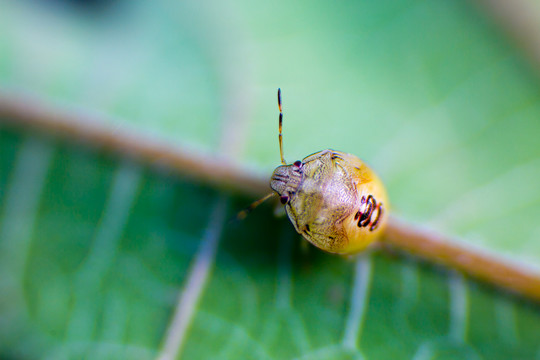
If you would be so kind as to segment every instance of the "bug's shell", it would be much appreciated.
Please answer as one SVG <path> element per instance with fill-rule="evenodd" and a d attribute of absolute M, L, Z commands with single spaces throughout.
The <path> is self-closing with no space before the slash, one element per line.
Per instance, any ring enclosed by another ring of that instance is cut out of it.
<path fill-rule="evenodd" d="M 332 253 L 351 254 L 363 250 L 381 234 L 386 224 L 388 203 L 386 191 L 381 181 L 370 168 L 354 155 L 332 150 L 324 150 L 308 156 L 300 162 L 276 168 L 269 185 L 284 199 L 288 200 L 285 206 L 289 218 L 298 233 L 319 248 Z"/>

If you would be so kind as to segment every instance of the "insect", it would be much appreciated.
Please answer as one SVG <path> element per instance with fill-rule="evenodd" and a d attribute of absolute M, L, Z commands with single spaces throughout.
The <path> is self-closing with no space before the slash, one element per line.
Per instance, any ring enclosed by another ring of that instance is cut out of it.
<path fill-rule="evenodd" d="M 388 204 L 386 191 L 380 179 L 368 166 L 354 155 L 328 149 L 313 154 L 287 165 L 283 155 L 283 138 L 282 133 L 283 115 L 280 89 L 278 90 L 279 126 L 278 138 L 282 165 L 277 167 L 271 176 L 270 187 L 274 192 L 252 204 L 249 208 L 253 208 L 272 196 L 278 195 L 290 220 L 297 232 L 314 245 L 328 252 L 343 254 L 352 254 L 363 250 L 380 236 L 385 225 L 387 217 L 386 211 Z"/>

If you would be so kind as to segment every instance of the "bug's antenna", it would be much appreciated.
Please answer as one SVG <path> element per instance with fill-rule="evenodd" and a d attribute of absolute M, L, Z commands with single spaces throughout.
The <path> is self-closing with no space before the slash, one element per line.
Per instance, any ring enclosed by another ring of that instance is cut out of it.
<path fill-rule="evenodd" d="M 235 219 L 232 220 L 241 220 L 245 219 L 248 214 L 265 201 L 272 197 L 273 196 L 277 194 L 273 192 L 272 192 L 262 198 L 257 200 L 251 204 L 246 208 L 238 213 L 235 218 Z"/>
<path fill-rule="evenodd" d="M 283 115 L 282 111 L 281 94 L 281 90 L 282 89 L 278 88 L 278 95 L 277 93 L 278 98 L 279 118 L 279 136 L 278 134 L 280 153 L 281 159 L 281 163 L 286 166 L 286 162 L 283 155 L 283 142 L 282 131 Z"/>

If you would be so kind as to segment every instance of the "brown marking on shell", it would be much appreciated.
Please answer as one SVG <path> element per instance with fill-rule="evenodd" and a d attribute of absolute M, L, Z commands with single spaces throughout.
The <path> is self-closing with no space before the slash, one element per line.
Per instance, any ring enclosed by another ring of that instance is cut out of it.
<path fill-rule="evenodd" d="M 371 231 L 373 231 L 378 228 L 377 227 L 381 218 L 383 215 L 383 204 L 381 203 L 380 202 L 377 208 L 377 214 L 369 230 Z"/>

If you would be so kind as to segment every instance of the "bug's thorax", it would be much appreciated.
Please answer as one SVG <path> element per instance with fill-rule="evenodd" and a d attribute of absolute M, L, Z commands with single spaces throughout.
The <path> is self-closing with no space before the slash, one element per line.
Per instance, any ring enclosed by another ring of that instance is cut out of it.
<path fill-rule="evenodd" d="M 285 196 L 289 197 L 297 191 L 301 184 L 303 180 L 303 173 L 302 164 L 299 160 L 293 164 L 289 165 L 283 165 L 276 168 L 273 173 L 271 179 L 270 183 L 270 187 L 281 196 Z"/>

